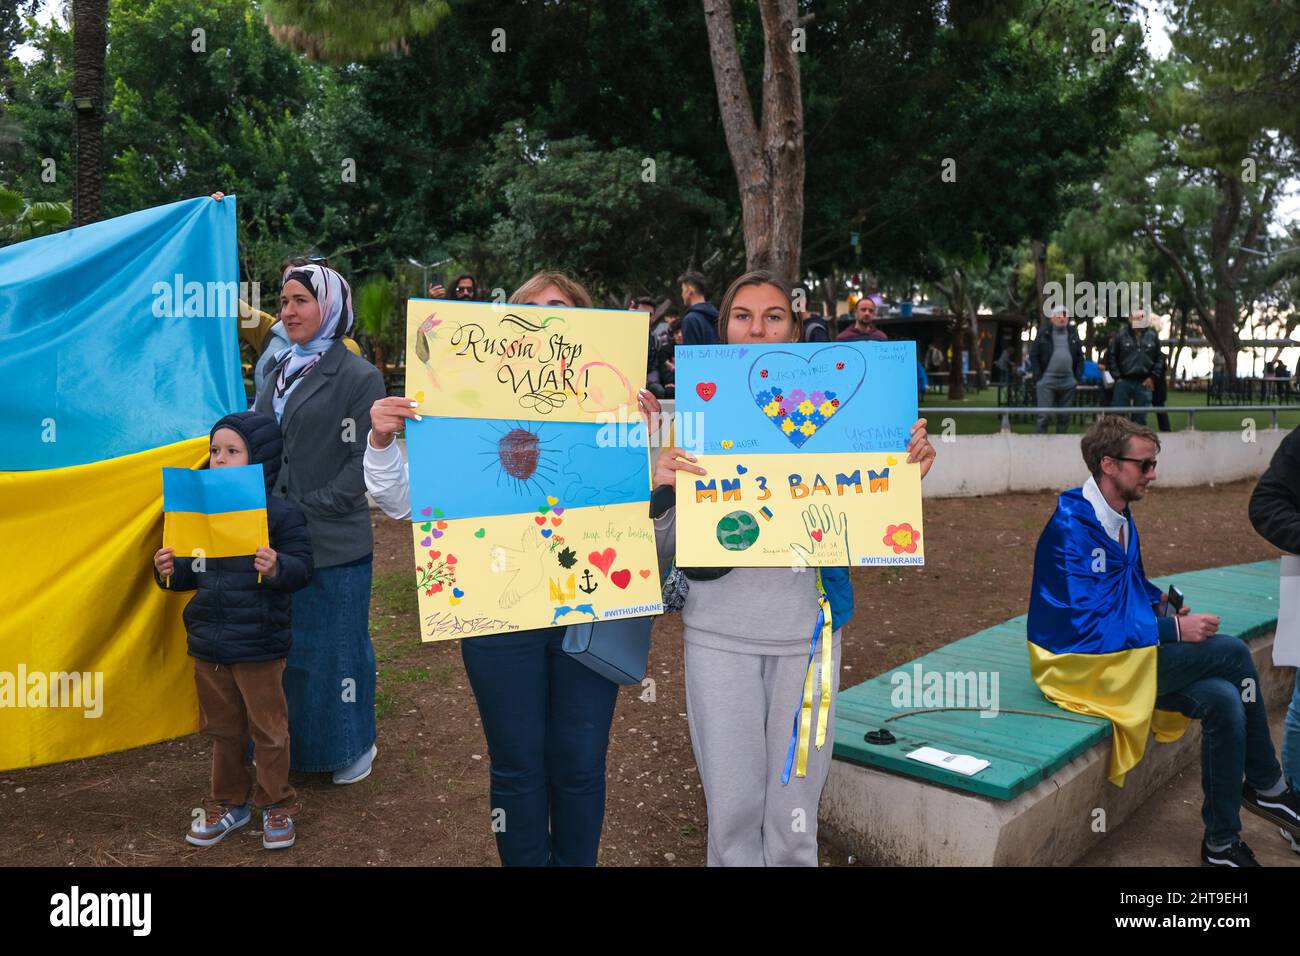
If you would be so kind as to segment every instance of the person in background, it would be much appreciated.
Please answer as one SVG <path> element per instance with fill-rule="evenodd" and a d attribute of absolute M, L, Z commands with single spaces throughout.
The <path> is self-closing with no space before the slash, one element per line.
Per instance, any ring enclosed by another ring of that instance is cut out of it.
<path fill-rule="evenodd" d="M 469 274 L 460 274 L 453 282 L 450 296 L 443 284 L 435 283 L 430 285 L 428 291 L 430 298 L 448 298 L 461 301 L 478 301 L 480 297 L 475 277 Z"/>
<path fill-rule="evenodd" d="M 688 271 L 678 278 L 679 291 L 685 310 L 682 319 L 682 345 L 701 345 L 717 343 L 717 308 L 707 301 L 706 285 L 703 275 L 695 271 Z"/>
<path fill-rule="evenodd" d="M 1036 385 L 1036 400 L 1039 407 L 1069 408 L 1073 403 L 1075 391 L 1083 370 L 1083 347 L 1077 332 L 1065 309 L 1057 309 L 1052 312 L 1049 322 L 1042 325 L 1031 347 L 1031 367 Z M 1066 434 L 1069 424 L 1069 413 L 1058 413 L 1056 417 L 1056 434 Z M 1041 412 L 1037 418 L 1037 433 L 1046 434 L 1049 414 Z"/>
<path fill-rule="evenodd" d="M 875 318 L 877 310 L 877 303 L 871 296 L 865 296 L 856 303 L 853 315 L 853 323 L 837 335 L 837 341 L 887 341 L 887 337 L 884 332 L 878 329 L 875 324 Z"/>
<path fill-rule="evenodd" d="M 665 398 L 660 370 L 666 344 L 654 329 L 654 314 L 656 306 L 652 298 L 644 297 L 630 300 L 629 310 L 644 312 L 648 318 L 647 389 L 657 398 Z"/>
<path fill-rule="evenodd" d="M 792 294 L 793 304 L 798 307 L 796 316 L 802 324 L 803 331 L 801 339 L 805 342 L 826 342 L 830 340 L 830 330 L 826 319 L 819 313 L 810 311 L 810 306 L 812 302 L 812 291 L 805 283 L 797 283 L 794 287 Z"/>
<path fill-rule="evenodd" d="M 1104 367 L 1115 377 L 1114 406 L 1144 408 L 1151 406 L 1156 381 L 1165 375 L 1166 359 L 1157 334 L 1151 327 L 1149 317 L 1140 307 L 1129 314 L 1128 325 L 1113 338 Z M 1146 425 L 1146 412 L 1132 414 L 1132 420 L 1141 425 Z"/>

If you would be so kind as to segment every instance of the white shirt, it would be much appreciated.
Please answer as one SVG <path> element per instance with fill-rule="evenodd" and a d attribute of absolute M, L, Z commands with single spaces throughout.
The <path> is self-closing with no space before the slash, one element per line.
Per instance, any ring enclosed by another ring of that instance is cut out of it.
<path fill-rule="evenodd" d="M 1120 544 L 1120 530 L 1126 528 L 1126 541 L 1122 542 L 1125 549 L 1132 536 L 1131 528 L 1125 527 L 1128 523 L 1124 516 L 1111 507 L 1100 490 L 1094 478 L 1091 475 L 1081 489 L 1083 496 L 1093 506 L 1097 519 L 1109 537 Z M 367 471 L 367 483 L 369 486 L 369 477 Z M 366 454 L 369 456 L 369 447 Z"/>
<path fill-rule="evenodd" d="M 367 439 L 363 462 L 364 479 L 368 491 L 383 511 L 390 517 L 400 520 L 409 519 L 411 514 L 408 466 L 395 439 L 384 449 L 376 449 Z"/>

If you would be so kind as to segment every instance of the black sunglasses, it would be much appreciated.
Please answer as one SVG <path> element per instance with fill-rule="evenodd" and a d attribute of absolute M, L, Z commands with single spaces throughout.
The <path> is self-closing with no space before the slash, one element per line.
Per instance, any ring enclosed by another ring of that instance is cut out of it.
<path fill-rule="evenodd" d="M 1109 456 L 1115 460 L 1131 462 L 1139 464 L 1144 474 L 1145 473 L 1153 472 L 1156 468 L 1157 464 L 1157 460 L 1153 458 L 1147 458 L 1141 459 L 1124 456 Z"/>

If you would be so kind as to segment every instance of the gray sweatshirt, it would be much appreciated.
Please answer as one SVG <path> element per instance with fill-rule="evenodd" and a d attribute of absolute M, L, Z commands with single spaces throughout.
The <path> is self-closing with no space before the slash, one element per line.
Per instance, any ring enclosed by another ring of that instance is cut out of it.
<path fill-rule="evenodd" d="M 771 655 L 807 655 L 819 607 L 816 569 L 797 570 L 780 568 L 735 568 L 721 578 L 710 581 L 691 581 L 683 612 L 685 641 L 732 653 Z M 675 554 L 675 510 L 674 506 L 654 520 L 657 549 L 662 572 Z"/>

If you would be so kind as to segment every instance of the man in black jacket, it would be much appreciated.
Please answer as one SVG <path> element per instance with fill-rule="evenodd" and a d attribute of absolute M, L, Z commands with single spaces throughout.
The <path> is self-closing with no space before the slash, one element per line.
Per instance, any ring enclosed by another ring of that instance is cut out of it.
<path fill-rule="evenodd" d="M 1249 518 L 1256 531 L 1271 544 L 1288 555 L 1300 555 L 1300 429 L 1293 429 L 1282 441 L 1252 495 L 1249 505 Z M 1300 680 L 1298 680 L 1285 718 L 1282 763 L 1287 779 L 1300 783 Z M 1300 843 L 1283 829 L 1283 835 L 1295 852 L 1300 853 Z M 1288 574 L 1292 563 L 1284 559 L 1283 575 Z M 1288 622 L 1278 620 L 1279 635 Z"/>
<path fill-rule="evenodd" d="M 1073 404 L 1076 386 L 1082 375 L 1083 359 L 1083 348 L 1077 331 L 1063 308 L 1052 311 L 1050 322 L 1042 325 L 1031 347 L 1030 362 L 1035 381 L 1037 404 L 1041 407 L 1067 408 Z M 1057 434 L 1064 434 L 1068 431 L 1069 413 L 1055 415 Z M 1047 431 L 1048 413 L 1039 413 L 1037 421 L 1037 432 L 1041 434 Z"/>
<path fill-rule="evenodd" d="M 718 317 L 718 309 L 707 301 L 707 297 L 704 277 L 698 272 L 688 271 L 677 279 L 681 297 L 686 310 L 682 319 L 682 345 L 716 344 L 719 340 L 717 327 Z"/>
<path fill-rule="evenodd" d="M 1151 406 L 1155 380 L 1165 375 L 1166 359 L 1156 331 L 1150 327 L 1148 318 L 1143 309 L 1134 309 L 1129 316 L 1129 325 L 1114 337 L 1108 353 L 1108 370 L 1115 379 L 1114 406 L 1146 408 Z M 1146 412 L 1131 415 L 1136 424 L 1146 425 Z"/>

